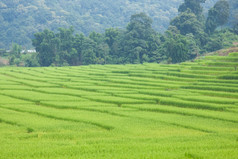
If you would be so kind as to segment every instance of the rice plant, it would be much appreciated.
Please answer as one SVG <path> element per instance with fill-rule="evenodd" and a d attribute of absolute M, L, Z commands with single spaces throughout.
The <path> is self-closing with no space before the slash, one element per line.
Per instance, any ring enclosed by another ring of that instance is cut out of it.
<path fill-rule="evenodd" d="M 169 65 L 163 64 L 151 64 L 147 63 L 139 65 L 96 65 L 72 67 L 20 68 L 10 67 L 0 68 L 0 159 L 13 158 L 19 159 L 46 158 L 68 158 L 73 159 L 86 158 L 128 158 L 132 159 L 145 158 L 161 158 L 165 159 L 178 158 L 201 158 L 212 159 L 237 158 L 238 154 L 237 148 L 238 120 L 238 100 L 237 62 L 237 53 L 230 53 L 228 57 L 209 56 L 190 62 Z"/>

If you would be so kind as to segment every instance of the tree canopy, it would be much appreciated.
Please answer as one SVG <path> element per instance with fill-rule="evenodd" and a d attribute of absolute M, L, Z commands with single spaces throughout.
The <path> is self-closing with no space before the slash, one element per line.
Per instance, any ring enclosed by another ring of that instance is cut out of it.
<path fill-rule="evenodd" d="M 218 26 L 221 26 L 227 23 L 228 22 L 229 14 L 229 3 L 225 0 L 220 0 L 214 5 L 215 6 L 211 8 L 208 13 L 208 17 L 206 21 L 206 32 L 209 33 L 213 33 Z"/>
<path fill-rule="evenodd" d="M 189 9 L 190 10 L 197 16 L 200 16 L 201 15 L 203 11 L 203 6 L 202 8 L 201 3 L 205 3 L 206 0 L 184 0 L 184 2 L 181 6 L 180 4 L 178 11 L 180 12 L 184 12 Z"/>

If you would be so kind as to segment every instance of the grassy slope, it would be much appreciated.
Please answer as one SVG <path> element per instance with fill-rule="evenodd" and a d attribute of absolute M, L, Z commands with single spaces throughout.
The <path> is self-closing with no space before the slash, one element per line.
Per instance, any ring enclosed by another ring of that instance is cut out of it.
<path fill-rule="evenodd" d="M 236 69 L 238 62 L 238 53 L 233 53 L 228 56 L 221 57 L 217 56 L 209 56 L 199 59 L 194 62 L 188 62 L 178 65 L 161 65 L 155 64 L 133 65 L 112 65 L 100 66 L 96 65 L 77 67 L 47 68 L 0 68 L 0 158 L 22 158 L 26 159 L 39 158 L 134 158 L 155 158 L 198 159 L 202 158 L 235 159 L 238 155 L 238 73 Z"/>

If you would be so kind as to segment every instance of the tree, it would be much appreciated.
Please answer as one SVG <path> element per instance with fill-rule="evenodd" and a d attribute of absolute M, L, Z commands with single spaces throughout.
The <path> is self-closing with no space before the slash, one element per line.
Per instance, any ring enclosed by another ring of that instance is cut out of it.
<path fill-rule="evenodd" d="M 45 31 L 37 33 L 33 36 L 35 36 L 35 39 L 32 40 L 32 43 L 36 50 L 39 54 L 38 53 L 39 64 L 42 66 L 49 66 L 54 62 L 55 58 L 56 55 L 59 50 L 59 45 L 60 41 L 52 31 L 48 30 L 43 30 Z"/>
<path fill-rule="evenodd" d="M 198 17 L 200 17 L 202 15 L 203 9 L 201 5 L 201 3 L 205 3 L 206 0 L 184 0 L 184 3 L 180 5 L 178 10 L 180 13 L 185 12 L 189 9 L 190 10 Z"/>
<path fill-rule="evenodd" d="M 37 67 L 41 65 L 39 64 L 37 58 L 37 54 L 33 54 L 28 56 L 24 59 L 24 66 L 27 67 Z"/>
<path fill-rule="evenodd" d="M 86 37 L 82 34 L 76 34 L 75 37 L 75 39 L 73 43 L 73 47 L 75 48 L 77 52 L 77 56 L 74 58 L 75 62 L 73 62 L 77 65 L 82 65 L 83 63 L 82 53 L 84 48 L 83 47 L 84 42 L 85 38 Z"/>
<path fill-rule="evenodd" d="M 74 34 L 74 28 L 72 27 L 68 28 L 70 29 L 62 28 L 57 29 L 59 30 L 59 33 L 55 35 L 60 39 L 60 50 L 64 50 L 70 52 L 71 48 L 72 50 L 72 46 L 74 39 L 73 32 Z"/>
<path fill-rule="evenodd" d="M 238 35 L 238 23 L 235 25 L 234 25 L 233 29 L 234 33 Z"/>
<path fill-rule="evenodd" d="M 217 12 L 217 22 L 219 26 L 221 26 L 227 23 L 228 22 L 229 14 L 230 7 L 229 6 L 229 2 L 228 4 L 227 0 L 220 0 L 215 4 L 214 8 Z"/>
<path fill-rule="evenodd" d="M 89 38 L 85 38 L 82 45 L 82 64 L 85 65 L 92 64 L 96 64 L 96 54 L 95 47 L 96 43 L 92 40 Z"/>
<path fill-rule="evenodd" d="M 74 28 L 72 27 L 68 28 L 70 29 L 63 28 L 59 28 L 59 33 L 56 34 L 57 39 L 58 37 L 59 43 L 59 49 L 57 53 L 56 52 L 55 65 L 60 66 L 72 65 L 76 65 L 75 60 L 77 52 L 73 47 L 74 37 L 73 32 L 74 34 Z"/>
<path fill-rule="evenodd" d="M 166 39 L 162 47 L 165 52 L 164 54 L 165 54 L 169 62 L 171 60 L 172 63 L 177 63 L 185 61 L 189 59 L 189 54 L 188 56 L 189 48 L 189 43 L 186 37 L 182 35 L 177 33 L 177 30 L 176 32 L 172 32 L 176 30 L 176 29 L 172 27 L 173 28 L 169 28 L 169 29 L 165 34 L 165 39 Z M 170 30 L 171 29 L 173 30 Z"/>
<path fill-rule="evenodd" d="M 163 33 L 167 28 L 169 23 L 169 19 L 177 14 L 176 8 L 181 2 L 181 0 L 174 0 L 170 1 L 156 0 L 143 1 L 139 0 L 115 0 L 117 1 L 107 0 L 102 1 L 96 0 L 91 0 L 87 1 L 79 0 L 45 0 L 44 4 L 42 0 L 0 0 L 0 41 L 1 48 L 6 48 L 11 45 L 12 41 L 13 41 L 27 48 L 31 48 L 31 39 L 36 32 L 41 32 L 45 27 L 55 32 L 60 27 L 74 26 L 77 34 L 82 33 L 87 36 L 93 31 L 102 33 L 107 28 L 111 26 L 122 28 L 126 25 L 131 14 L 135 11 L 145 11 L 153 18 L 155 23 L 154 28 Z M 5 35 L 8 30 L 10 35 Z"/>
<path fill-rule="evenodd" d="M 204 30 L 204 26 L 203 21 L 199 21 L 199 20 L 195 14 L 189 9 L 185 10 L 187 11 L 181 13 L 170 22 L 171 25 L 176 27 L 182 35 L 191 34 L 193 34 L 193 36 L 195 40 L 197 45 L 202 46 L 206 43 L 206 36 Z"/>
<path fill-rule="evenodd" d="M 96 64 L 105 64 L 107 61 L 109 54 L 109 46 L 105 42 L 105 38 L 104 34 L 96 33 L 97 32 L 92 32 L 91 34 L 90 32 L 89 38 L 95 42 L 95 50 L 94 48 L 96 55 Z"/>
<path fill-rule="evenodd" d="M 230 8 L 229 23 L 228 21 L 229 26 L 233 27 L 237 24 L 238 20 L 238 1 L 236 0 L 228 0 Z"/>
<path fill-rule="evenodd" d="M 222 36 L 218 34 L 218 35 L 209 36 L 211 37 L 209 38 L 207 44 L 205 45 L 205 49 L 209 52 L 211 52 L 222 49 L 223 47 L 223 41 Z"/>
<path fill-rule="evenodd" d="M 156 42 L 156 32 L 153 30 L 152 25 L 152 19 L 149 17 L 144 13 L 138 13 L 140 14 L 136 14 L 132 15 L 125 34 L 124 38 L 122 42 L 123 50 L 125 54 L 124 56 L 125 58 L 125 63 L 141 63 L 146 62 L 148 61 L 144 61 L 149 58 L 142 58 L 147 56 L 150 58 L 151 53 L 155 51 L 157 49 L 156 45 L 152 45 L 151 43 Z"/>
<path fill-rule="evenodd" d="M 178 16 L 173 19 L 170 23 L 170 25 L 176 26 L 182 35 L 191 34 L 189 33 L 193 34 L 195 40 L 197 45 L 202 46 L 206 43 L 206 36 L 204 30 L 205 19 L 202 13 L 203 9 L 201 5 L 201 3 L 205 3 L 206 0 L 184 0 L 184 3 L 180 5 L 179 9 L 177 10 L 180 12 Z"/>
<path fill-rule="evenodd" d="M 172 59 L 172 63 L 177 63 L 185 61 L 188 59 L 188 46 L 187 41 L 183 38 L 180 38 L 176 39 L 170 39 L 165 43 L 165 47 L 167 51 L 167 57 Z"/>
<path fill-rule="evenodd" d="M 199 55 L 200 51 L 200 49 L 196 42 L 196 41 L 193 34 L 187 34 L 186 37 L 188 44 L 188 53 L 187 53 L 188 55 L 188 59 L 193 59 Z"/>
<path fill-rule="evenodd" d="M 176 26 L 182 35 L 185 35 L 191 33 L 194 35 L 196 35 L 204 31 L 201 29 L 203 28 L 202 24 L 197 18 L 195 14 L 189 9 L 184 12 L 181 13 L 170 22 L 171 25 Z"/>
<path fill-rule="evenodd" d="M 110 29 L 106 29 L 105 32 L 105 41 L 108 45 L 111 49 L 113 45 L 116 41 L 120 33 L 118 29 L 112 28 L 108 28 Z"/>
<path fill-rule="evenodd" d="M 124 42 L 125 38 L 126 31 L 121 29 L 120 29 L 108 28 L 110 29 L 106 29 L 105 34 L 105 41 L 107 45 L 109 50 L 109 54 L 107 59 L 107 63 L 116 64 L 124 63 L 125 61 L 125 57 L 126 55 L 124 50 L 125 44 L 124 46 L 125 40 Z"/>
<path fill-rule="evenodd" d="M 225 25 L 223 24 L 227 23 L 229 16 L 229 3 L 225 0 L 219 0 L 214 6 L 214 7 L 210 9 L 208 13 L 208 17 L 206 21 L 206 32 L 210 34 L 214 32 L 217 27 L 220 26 Z"/>
<path fill-rule="evenodd" d="M 11 56 L 16 56 L 14 57 L 19 58 L 22 50 L 22 47 L 19 45 L 15 43 L 12 44 L 11 53 L 10 51 Z"/>

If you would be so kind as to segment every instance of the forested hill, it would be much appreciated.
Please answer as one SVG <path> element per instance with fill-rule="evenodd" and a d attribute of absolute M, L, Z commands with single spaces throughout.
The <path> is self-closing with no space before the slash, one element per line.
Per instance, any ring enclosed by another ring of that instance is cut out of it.
<path fill-rule="evenodd" d="M 9 48 L 13 42 L 28 48 L 31 47 L 31 40 L 36 32 L 42 31 L 45 29 L 56 30 L 60 27 L 64 27 L 74 26 L 76 32 L 81 32 L 87 35 L 92 31 L 103 32 L 106 28 L 115 27 L 124 28 L 130 20 L 130 16 L 135 13 L 144 12 L 153 19 L 153 26 L 155 30 L 162 32 L 166 30 L 171 19 L 177 15 L 177 8 L 184 0 L 110 0 L 0 0 L 0 48 Z M 210 8 L 218 0 L 207 0 L 204 8 Z"/>

